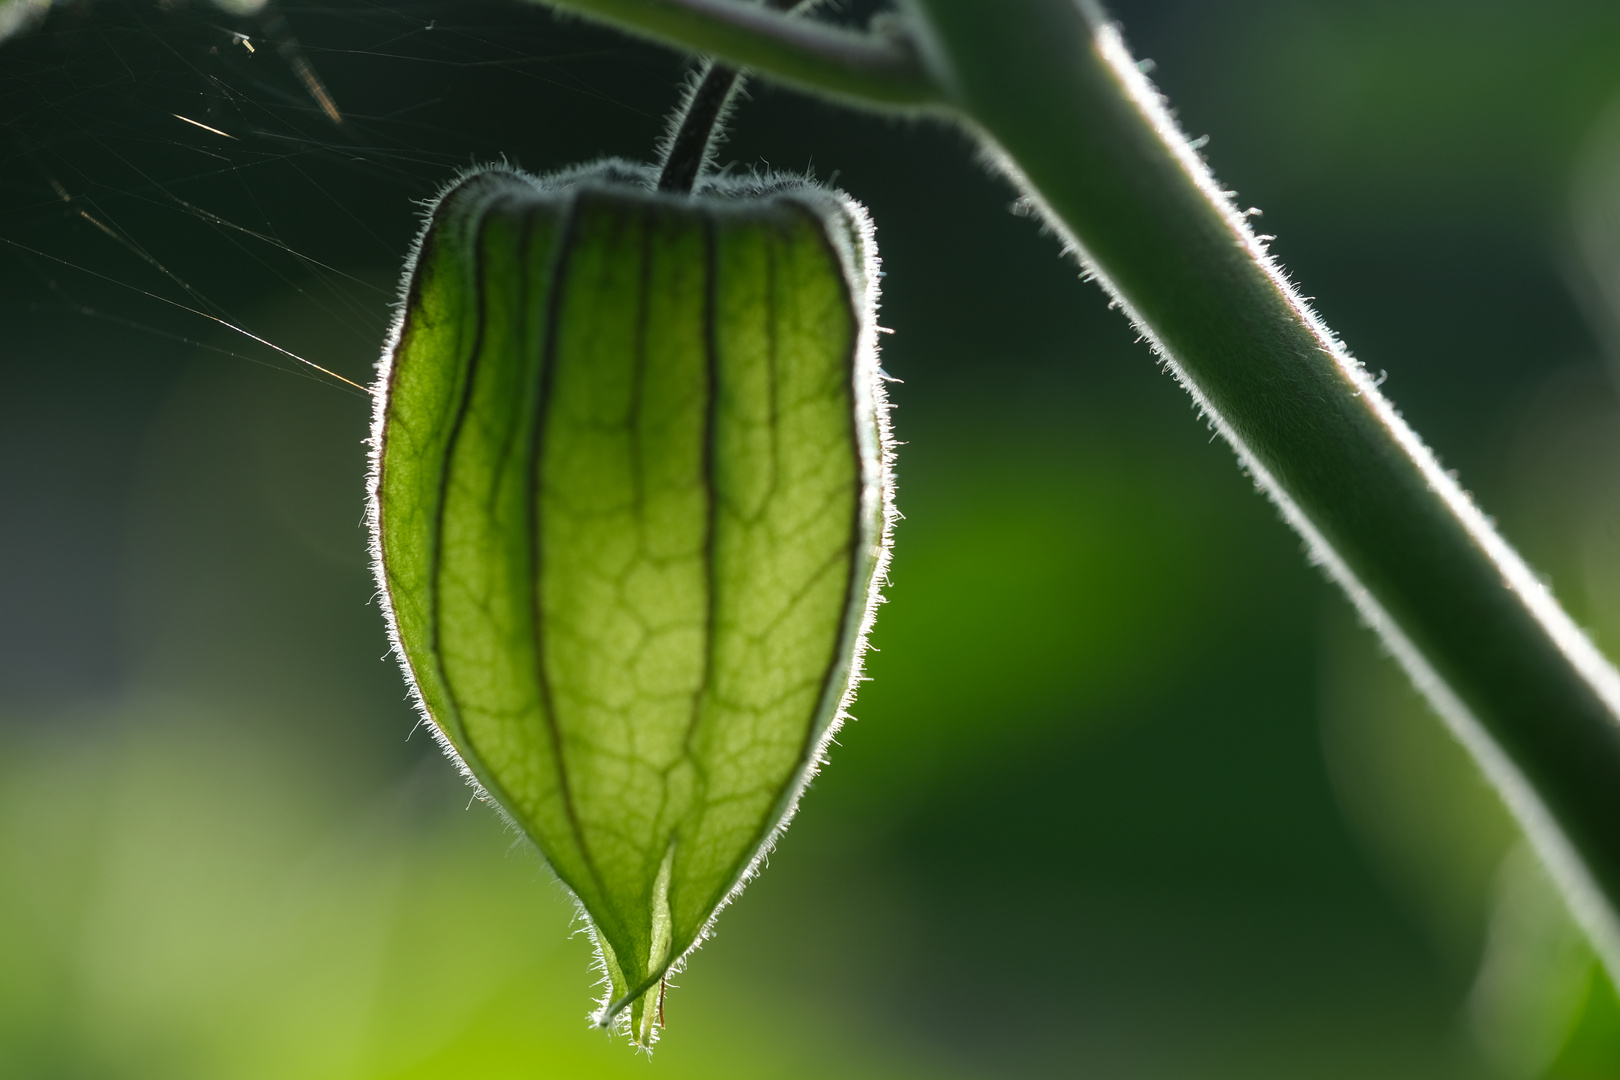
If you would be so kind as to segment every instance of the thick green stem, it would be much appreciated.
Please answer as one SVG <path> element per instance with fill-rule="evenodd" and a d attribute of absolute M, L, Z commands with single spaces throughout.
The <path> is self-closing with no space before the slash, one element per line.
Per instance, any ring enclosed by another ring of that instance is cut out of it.
<path fill-rule="evenodd" d="M 1179 131 L 1109 23 L 1068 0 L 1029 0 L 991 7 L 974 0 L 918 0 L 952 64 L 956 104 L 1007 162 L 1007 170 L 1064 233 L 1205 410 L 1253 475 L 1479 761 L 1560 880 L 1614 976 L 1620 971 L 1620 678 L 1294 290 Z"/>
<path fill-rule="evenodd" d="M 1086 0 L 909 0 L 905 24 L 943 99 L 1123 307 L 1275 503 L 1479 762 L 1550 866 L 1617 982 L 1620 969 L 1620 678 L 1294 290 L 1179 130 L 1108 21 Z M 717 50 L 734 60 L 773 69 L 761 49 L 748 54 L 670 32 L 669 40 Z M 693 8 L 697 0 L 644 0 L 644 6 Z"/>

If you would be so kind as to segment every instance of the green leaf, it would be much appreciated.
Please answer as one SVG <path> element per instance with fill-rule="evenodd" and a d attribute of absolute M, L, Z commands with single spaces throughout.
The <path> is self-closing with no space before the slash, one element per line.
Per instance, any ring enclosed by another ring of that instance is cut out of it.
<path fill-rule="evenodd" d="M 624 1023 L 642 1046 L 654 1040 L 664 977 L 700 942 L 717 911 L 740 889 L 793 811 L 850 701 L 886 557 L 890 511 L 885 403 L 875 353 L 875 258 L 865 213 L 850 200 L 804 183 L 712 186 L 694 198 L 653 194 L 639 171 L 611 164 L 545 180 L 497 169 L 468 175 L 437 200 L 406 278 L 402 314 L 378 377 L 371 508 L 377 571 L 400 657 L 422 708 L 449 752 L 535 842 L 587 915 L 610 986 L 596 1021 Z"/>

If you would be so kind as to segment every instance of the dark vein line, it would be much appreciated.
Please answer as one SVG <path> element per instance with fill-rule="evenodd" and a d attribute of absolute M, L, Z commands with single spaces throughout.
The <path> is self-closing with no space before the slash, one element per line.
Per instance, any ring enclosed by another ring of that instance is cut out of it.
<path fill-rule="evenodd" d="M 718 609 L 716 559 L 716 541 L 721 500 L 717 472 L 719 349 L 717 334 L 718 248 L 714 218 L 706 214 L 703 218 L 704 262 L 703 338 L 705 389 L 705 408 L 702 470 L 707 509 L 703 547 L 703 560 L 706 594 L 704 664 L 702 677 L 693 697 L 693 709 L 683 745 L 687 756 L 693 763 L 700 787 L 699 806 L 707 792 L 707 773 L 692 746 L 702 715 L 702 708 L 714 677 Z"/>
<path fill-rule="evenodd" d="M 856 603 L 863 552 L 866 475 L 866 462 L 861 447 L 859 418 L 857 414 L 861 321 L 854 297 L 852 284 L 844 274 L 842 259 L 827 235 L 826 226 L 818 215 L 804 207 L 796 207 L 813 221 L 815 234 L 827 258 L 842 279 L 849 334 L 846 354 L 848 446 L 856 464 L 850 528 L 848 535 L 849 561 L 842 618 L 832 657 L 823 677 L 823 689 L 818 701 L 817 721 L 828 705 L 828 694 L 835 692 L 842 698 L 844 690 L 832 685 L 846 650 L 853 650 L 866 605 Z M 778 801 L 787 796 L 789 787 L 808 765 L 821 736 L 833 720 L 829 713 L 826 723 L 813 725 L 807 733 L 793 777 L 779 790 Z"/>
<path fill-rule="evenodd" d="M 865 475 L 856 406 L 860 331 L 860 314 L 855 305 L 852 286 L 842 271 L 843 261 L 829 239 L 821 215 L 808 207 L 790 201 L 789 206 L 808 217 L 829 260 L 844 281 L 844 294 L 849 323 L 849 341 L 846 352 L 847 389 L 849 394 L 849 447 L 856 461 L 855 488 L 847 545 L 849 566 L 846 581 L 843 615 L 828 663 L 821 678 L 822 690 L 817 700 L 816 721 L 820 720 L 828 704 L 828 694 L 837 688 L 840 699 L 843 691 L 833 685 L 846 651 L 853 649 L 864 609 L 854 611 L 862 553 Z M 723 889 L 711 899 L 711 906 L 729 893 L 773 831 L 781 824 L 785 802 L 809 765 L 822 735 L 831 723 L 830 713 L 826 723 L 811 724 L 793 769 L 777 789 L 770 816 L 762 825 L 741 859 L 732 866 Z"/>
<path fill-rule="evenodd" d="M 768 242 L 765 246 L 765 293 L 769 422 L 771 461 L 771 477 L 766 496 L 767 501 L 773 500 L 781 486 L 781 433 L 779 427 L 779 347 L 777 295 L 777 252 L 774 245 Z"/>
<path fill-rule="evenodd" d="M 645 386 L 648 361 L 648 333 L 653 285 L 653 264 L 661 215 L 656 205 L 650 203 L 642 210 L 643 229 L 637 310 L 634 339 L 634 359 L 632 369 L 629 433 L 631 444 L 631 471 L 634 503 L 638 517 L 638 535 L 642 557 L 647 557 L 648 546 L 645 479 L 643 457 L 644 450 L 643 427 Z M 661 822 L 669 808 L 670 797 L 669 774 L 679 763 L 679 759 L 660 772 L 662 789 L 654 822 Z M 679 236 L 678 222 L 670 231 L 677 240 Z"/>
<path fill-rule="evenodd" d="M 717 337 L 718 245 L 713 215 L 702 216 L 704 283 L 702 330 L 705 390 L 702 472 L 706 506 L 705 534 L 703 541 L 703 562 L 705 585 L 705 627 L 703 672 L 693 697 L 691 713 L 683 743 L 683 755 L 692 765 L 696 788 L 692 805 L 698 808 L 697 821 L 703 818 L 708 788 L 708 771 L 692 746 L 703 716 L 703 708 L 714 679 L 718 612 L 716 550 L 720 497 L 717 479 L 716 444 L 718 436 L 719 352 Z M 673 922 L 679 883 L 672 881 L 668 901 Z M 671 926 L 671 954 L 678 955 L 684 949 Z M 680 840 L 680 828 L 675 829 L 672 842 Z"/>
<path fill-rule="evenodd" d="M 517 248 L 516 277 L 518 283 L 516 313 L 518 325 L 513 338 L 516 365 L 521 365 L 527 358 L 525 354 L 534 313 L 527 300 L 532 288 L 532 260 L 536 214 L 532 206 L 522 212 L 521 233 Z M 512 449 L 520 434 L 522 423 L 521 401 L 514 401 L 509 407 L 516 415 L 505 425 L 499 448 L 489 456 L 493 463 L 485 503 L 486 512 L 493 521 L 496 515 L 505 474 L 514 465 Z"/>
<path fill-rule="evenodd" d="M 561 731 L 555 712 L 554 698 L 545 660 L 540 492 L 545 445 L 553 405 L 556 368 L 558 363 L 560 312 L 580 230 L 580 197 L 576 194 L 569 200 L 563 230 L 557 242 L 553 273 L 546 305 L 546 323 L 534 423 L 529 451 L 529 482 L 526 487 L 532 615 L 534 638 L 535 675 L 541 698 L 543 719 L 555 758 L 559 790 L 579 854 L 604 902 L 608 892 L 587 846 L 568 777 Z"/>
<path fill-rule="evenodd" d="M 641 545 L 645 555 L 645 480 L 642 457 L 644 448 L 642 427 L 647 357 L 647 333 L 649 318 L 653 253 L 654 227 L 657 211 L 650 203 L 643 211 L 643 230 L 631 377 L 628 424 L 631 447 L 631 473 L 633 501 L 641 521 Z"/>
<path fill-rule="evenodd" d="M 480 206 L 472 231 L 472 248 L 474 264 L 473 309 L 476 313 L 473 341 L 463 366 L 459 400 L 441 458 L 431 534 L 428 613 L 429 651 L 438 670 L 438 680 L 454 715 L 451 721 L 461 738 L 464 753 L 478 759 L 477 752 L 461 718 L 461 706 L 442 660 L 440 651 L 442 606 L 440 579 L 442 571 L 445 512 L 454 455 L 464 428 L 483 351 L 485 331 L 484 307 L 486 290 L 484 253 L 487 221 L 493 199 Z M 412 286 L 411 304 L 406 312 L 415 310 L 424 276 L 420 269 Z M 442 218 L 433 222 L 427 235 L 436 242 L 438 229 L 445 223 Z M 418 256 L 418 268 L 432 267 L 425 251 Z M 488 785 L 493 778 L 480 775 L 479 779 Z M 450 200 L 440 202 L 440 209 L 445 208 Z M 397 377 L 397 365 L 390 377 Z M 479 769 L 481 775 L 489 770 Z"/>

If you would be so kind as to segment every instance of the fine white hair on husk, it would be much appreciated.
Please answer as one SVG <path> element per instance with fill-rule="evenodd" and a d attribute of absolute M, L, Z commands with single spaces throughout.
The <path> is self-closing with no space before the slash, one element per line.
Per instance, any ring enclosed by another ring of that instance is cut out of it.
<path fill-rule="evenodd" d="M 779 193 L 814 209 L 832 234 L 849 285 L 856 319 L 854 382 L 857 416 L 871 421 L 857 430 L 862 443 L 862 519 L 871 527 L 852 597 L 859 609 L 846 612 L 838 669 L 830 680 L 797 774 L 772 812 L 771 826 L 688 947 L 665 968 L 663 980 L 679 974 L 694 953 L 712 936 L 719 916 L 759 874 L 796 812 L 805 792 L 827 760 L 828 752 L 843 724 L 855 719 L 850 710 L 863 675 L 864 662 L 891 561 L 893 530 L 900 518 L 894 497 L 895 446 L 889 401 L 879 360 L 880 265 L 872 220 L 863 206 L 844 191 L 821 187 L 802 177 L 782 174 L 752 174 L 738 178 L 713 178 L 699 189 L 754 197 Z M 590 1019 L 594 1026 L 617 1029 L 629 1012 L 625 1006 L 612 1013 L 611 986 Z"/>
<path fill-rule="evenodd" d="M 756 876 L 792 818 L 807 787 L 826 760 L 828 749 L 850 714 L 888 568 L 893 529 L 900 516 L 894 504 L 894 442 L 878 347 L 879 265 L 872 222 L 864 208 L 846 193 L 818 185 L 809 176 L 767 172 L 701 177 L 694 197 L 653 195 L 657 172 L 649 166 L 617 159 L 606 159 L 539 177 L 518 173 L 503 162 L 464 169 L 423 204 L 424 220 L 406 258 L 392 318 L 373 384 L 374 407 L 368 447 L 366 519 L 372 570 L 392 652 L 404 675 L 411 703 L 437 743 L 481 802 L 493 808 L 520 838 L 528 834 L 484 785 L 429 710 L 401 636 L 383 558 L 380 504 L 389 385 L 407 314 L 410 287 L 444 196 L 480 174 L 499 170 L 550 192 L 596 182 L 637 187 L 658 199 L 712 198 L 718 207 L 742 199 L 781 199 L 801 205 L 817 217 L 836 254 L 848 287 L 855 330 L 852 371 L 856 432 L 861 463 L 861 544 L 840 637 L 839 659 L 828 680 L 798 769 L 774 809 L 760 842 L 691 943 L 662 973 L 663 981 L 680 972 L 693 952 L 712 935 L 716 918 Z M 568 890 L 574 905 L 576 932 L 589 932 L 594 948 L 594 965 L 605 994 L 589 1020 L 596 1026 L 621 1031 L 628 1023 L 628 1008 L 611 1011 L 613 988 L 607 944 L 578 897 Z"/>
<path fill-rule="evenodd" d="M 473 175 L 506 167 L 504 161 L 461 170 L 431 197 L 422 201 L 423 220 L 407 251 L 392 307 L 393 311 L 371 389 L 373 406 L 367 448 L 365 523 L 368 531 L 368 556 L 376 588 L 377 599 L 383 613 L 389 649 L 400 668 L 406 684 L 408 699 L 418 715 L 418 726 L 426 726 L 433 738 L 474 792 L 477 799 L 495 808 L 509 826 L 516 827 L 515 821 L 494 801 L 433 717 L 419 689 L 415 673 L 402 640 L 388 582 L 382 542 L 380 490 L 382 481 L 388 398 L 395 355 L 403 333 L 408 310 L 410 289 L 438 208 L 445 196 Z"/>
<path fill-rule="evenodd" d="M 670 964 L 665 977 L 678 974 L 692 954 L 711 936 L 718 916 L 760 872 L 794 816 L 808 786 L 827 761 L 828 752 L 842 726 L 854 718 L 850 710 L 863 675 L 864 662 L 891 561 L 893 530 L 900 517 L 894 497 L 895 444 L 892 431 L 891 409 L 879 360 L 878 323 L 880 267 L 873 223 L 864 206 L 842 191 L 807 187 L 796 193 L 803 201 L 820 205 L 824 221 L 844 226 L 840 253 L 856 307 L 857 334 L 854 370 L 857 415 L 871 418 L 870 427 L 861 427 L 863 470 L 863 519 L 876 527 L 866 541 L 865 559 L 853 597 L 860 610 L 846 613 L 846 626 L 841 647 L 842 671 L 829 681 L 818 732 L 813 733 L 799 772 L 774 811 L 774 824 L 688 948 Z"/>
<path fill-rule="evenodd" d="M 388 582 L 382 543 L 380 491 L 382 477 L 389 385 L 408 310 L 410 289 L 428 236 L 436 221 L 436 213 L 446 196 L 480 173 L 499 171 L 528 179 L 539 187 L 567 185 L 577 176 L 586 172 L 633 173 L 645 167 L 613 159 L 561 171 L 546 177 L 532 177 L 515 170 L 504 160 L 463 168 L 422 203 L 423 221 L 407 252 L 393 306 L 394 310 L 372 385 L 373 413 L 368 440 L 367 493 L 365 520 L 368 530 L 368 552 L 391 651 L 404 676 L 408 698 L 419 717 L 417 726 L 425 726 L 479 801 L 492 809 L 511 833 L 533 844 L 525 829 L 485 787 L 428 708 L 403 642 Z M 534 845 L 555 881 L 572 900 L 575 922 L 590 932 L 595 952 L 595 966 L 606 980 L 607 966 L 600 937 L 582 902 L 558 876 Z"/>

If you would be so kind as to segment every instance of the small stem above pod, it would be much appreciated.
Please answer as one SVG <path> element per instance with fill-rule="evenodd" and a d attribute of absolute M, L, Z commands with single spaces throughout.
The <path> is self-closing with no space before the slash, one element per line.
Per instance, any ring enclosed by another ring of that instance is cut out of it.
<path fill-rule="evenodd" d="M 688 194 L 711 161 L 714 147 L 733 98 L 742 81 L 742 73 L 734 67 L 711 61 L 691 88 L 675 120 L 658 181 L 658 190 L 673 193 Z M 815 0 L 762 0 L 761 7 L 790 14 L 810 7 Z"/>
<path fill-rule="evenodd" d="M 709 162 L 718 127 L 741 80 L 741 73 L 736 69 L 711 62 L 690 91 L 679 125 L 671 137 L 658 182 L 658 189 L 665 192 L 686 194 L 692 191 L 697 179 Z"/>

